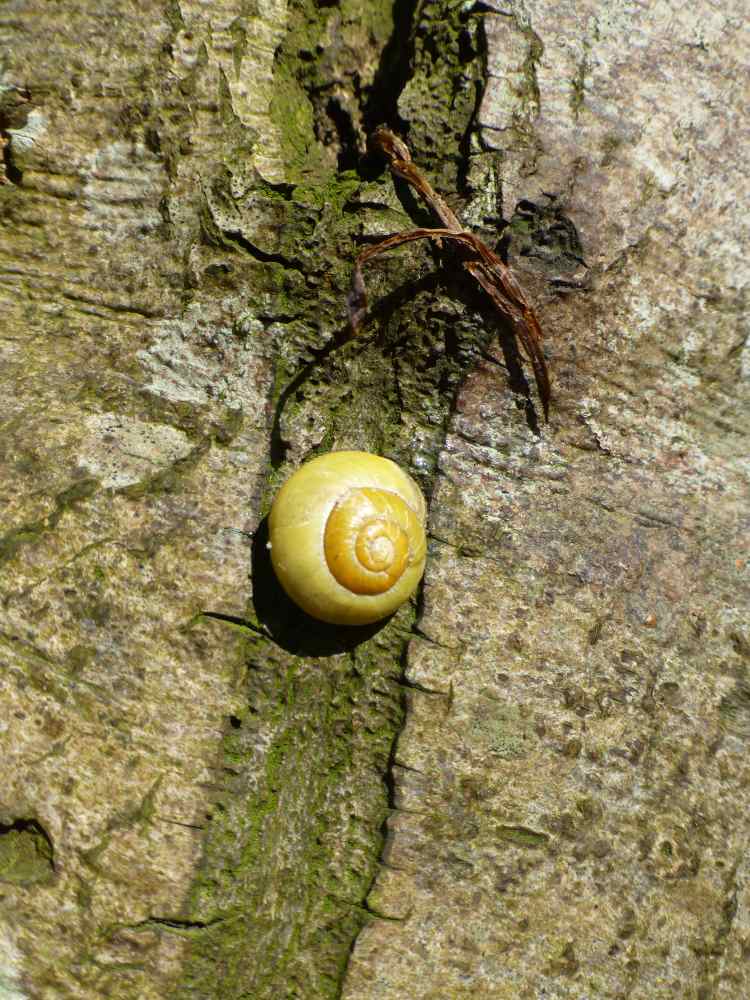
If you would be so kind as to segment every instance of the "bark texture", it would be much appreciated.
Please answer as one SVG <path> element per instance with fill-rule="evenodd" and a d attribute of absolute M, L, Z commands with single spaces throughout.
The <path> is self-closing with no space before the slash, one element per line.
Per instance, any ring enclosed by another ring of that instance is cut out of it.
<path fill-rule="evenodd" d="M 749 763 L 750 707 L 747 256 L 747 36 L 741 4 L 482 3 L 279 0 L 59 5 L 19 0 L 0 19 L 0 133 L 6 180 L 1 187 L 0 693 L 0 997 L 4 1000 L 374 998 L 734 998 L 750 993 Z M 307 456 L 345 446 L 366 448 L 399 460 L 431 494 L 430 557 L 423 595 L 380 628 L 346 631 L 315 625 L 283 600 L 265 557 L 264 517 L 277 484 Z M 357 238 L 427 223 L 418 206 L 362 155 L 366 132 L 382 121 L 407 133 L 415 159 L 469 227 L 488 237 L 506 219 L 502 246 L 540 309 L 554 391 L 550 424 L 541 424 L 512 345 L 470 283 L 429 248 L 413 247 L 372 268 L 373 325 L 348 341 L 342 307 Z"/>

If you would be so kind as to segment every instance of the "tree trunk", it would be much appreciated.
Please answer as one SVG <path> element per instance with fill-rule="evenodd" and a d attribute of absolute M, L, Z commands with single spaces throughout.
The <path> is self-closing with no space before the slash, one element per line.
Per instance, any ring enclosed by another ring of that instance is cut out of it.
<path fill-rule="evenodd" d="M 748 413 L 746 77 L 742 6 L 604 4 L 320 0 L 114 5 L 23 0 L 5 11 L 0 85 L 2 312 L 0 615 L 3 781 L 0 791 L 0 998 L 403 1000 L 530 997 L 731 1000 L 750 993 L 750 884 L 748 811 L 750 716 Z M 310 455 L 351 446 L 389 455 L 413 473 L 430 497 L 430 556 L 422 594 L 383 625 L 351 631 L 312 623 L 281 595 L 267 560 L 265 517 L 279 483 Z M 366 134 L 383 121 L 407 138 L 414 159 L 468 228 L 500 248 L 538 308 L 554 390 L 548 424 L 511 336 L 445 248 L 411 245 L 370 265 L 371 325 L 349 338 L 343 302 L 361 238 L 435 223 L 365 149 Z"/>

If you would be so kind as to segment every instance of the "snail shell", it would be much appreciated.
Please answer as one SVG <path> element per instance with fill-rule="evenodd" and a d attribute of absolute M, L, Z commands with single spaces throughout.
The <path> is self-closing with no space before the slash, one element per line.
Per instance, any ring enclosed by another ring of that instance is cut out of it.
<path fill-rule="evenodd" d="M 305 464 L 290 477 L 278 493 L 269 516 L 271 559 L 276 575 L 289 596 L 310 615 L 333 624 L 367 624 L 386 617 L 411 596 L 423 574 L 426 556 L 425 501 L 416 483 L 392 461 L 366 452 L 340 451 L 323 455 Z"/>

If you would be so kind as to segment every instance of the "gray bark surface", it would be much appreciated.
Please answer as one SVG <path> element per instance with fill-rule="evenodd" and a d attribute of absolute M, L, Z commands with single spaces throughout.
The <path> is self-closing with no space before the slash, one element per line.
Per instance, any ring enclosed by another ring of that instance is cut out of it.
<path fill-rule="evenodd" d="M 0 426 L 0 998 L 453 1000 L 457 998 L 736 998 L 750 993 L 750 879 L 748 810 L 750 715 L 748 381 L 748 41 L 742 5 L 485 3 L 215 2 L 57 5 L 28 0 L 4 6 L 0 20 L 0 137 L 6 175 L 0 189 Z M 314 625 L 282 600 L 264 557 L 264 517 L 279 482 L 307 456 L 349 446 L 389 455 L 418 477 L 430 497 L 430 556 L 422 595 L 381 627 L 349 633 Z M 342 306 L 358 238 L 426 224 L 425 215 L 386 174 L 360 160 L 366 132 L 384 119 L 406 131 L 416 161 L 467 224 L 490 242 L 504 218 L 507 257 L 538 306 L 554 388 L 550 423 L 542 424 L 506 333 L 448 258 L 416 245 L 374 264 L 368 274 L 374 323 L 351 342 Z"/>

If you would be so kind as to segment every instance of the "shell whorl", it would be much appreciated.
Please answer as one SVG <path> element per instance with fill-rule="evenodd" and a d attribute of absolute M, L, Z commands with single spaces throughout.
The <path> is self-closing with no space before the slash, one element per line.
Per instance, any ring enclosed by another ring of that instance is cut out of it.
<path fill-rule="evenodd" d="M 338 451 L 319 456 L 302 465 L 282 486 L 273 503 L 268 519 L 270 554 L 275 573 L 287 595 L 309 614 L 330 624 L 363 625 L 388 617 L 415 592 L 424 571 L 427 546 L 425 532 L 426 504 L 418 486 L 410 476 L 387 458 L 362 452 Z"/>
<path fill-rule="evenodd" d="M 399 495 L 388 491 L 371 487 L 360 487 L 349 491 L 337 501 L 327 519 L 324 535 L 324 549 L 327 566 L 337 582 L 354 594 L 371 595 L 384 593 L 397 583 L 408 566 L 424 556 L 423 533 L 418 516 Z"/>

